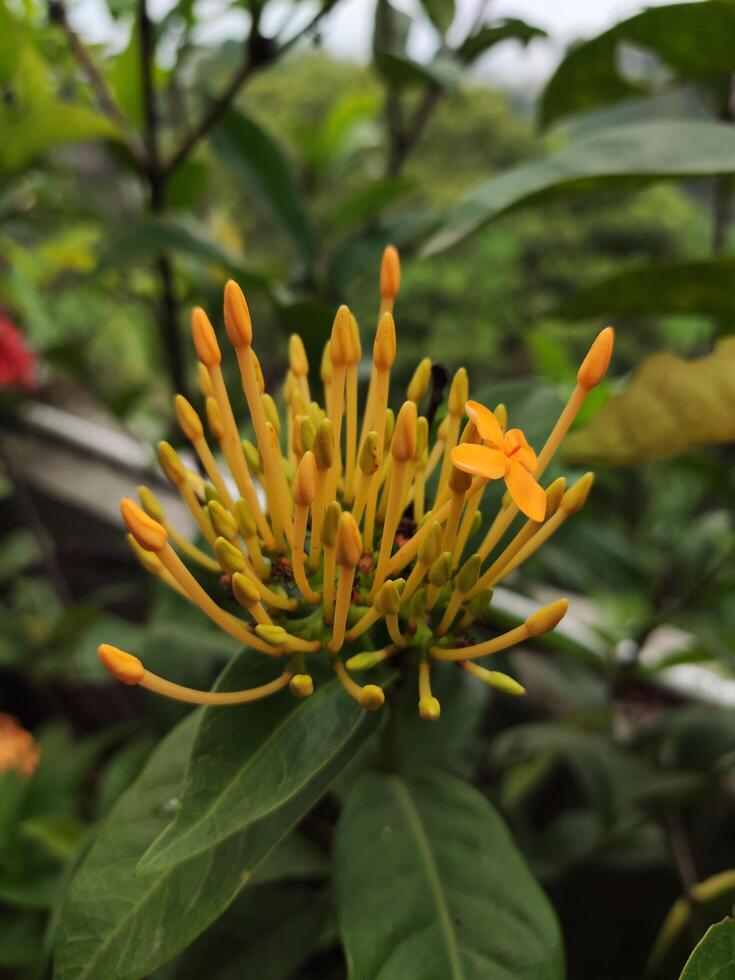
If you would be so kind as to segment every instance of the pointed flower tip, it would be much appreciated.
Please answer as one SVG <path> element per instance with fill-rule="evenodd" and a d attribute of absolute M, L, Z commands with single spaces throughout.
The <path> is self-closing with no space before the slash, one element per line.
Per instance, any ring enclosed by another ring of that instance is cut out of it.
<path fill-rule="evenodd" d="M 441 712 L 441 707 L 437 698 L 433 697 L 421 698 L 419 702 L 419 715 L 422 720 L 435 721 L 439 719 Z"/>
<path fill-rule="evenodd" d="M 314 693 L 314 686 L 312 677 L 307 674 L 295 674 L 290 678 L 289 686 L 291 693 L 300 698 L 308 698 Z"/>
<path fill-rule="evenodd" d="M 119 681 L 128 685 L 135 685 L 140 683 L 144 675 L 144 668 L 142 663 L 138 658 L 111 645 L 102 643 L 98 648 L 98 655 L 105 668 Z"/>
<path fill-rule="evenodd" d="M 167 478 L 174 486 L 181 486 L 186 483 L 187 479 L 186 469 L 183 464 L 178 454 L 171 444 L 162 440 L 157 447 L 159 463 Z"/>
<path fill-rule="evenodd" d="M 256 605 L 260 602 L 260 594 L 258 590 L 249 578 L 241 572 L 236 572 L 232 577 L 231 584 L 234 595 L 236 599 L 244 608 L 249 609 Z"/>
<path fill-rule="evenodd" d="M 372 711 L 378 710 L 383 704 L 385 700 L 385 696 L 383 691 L 378 685 L 369 684 L 362 687 L 360 698 L 360 703 L 363 708 Z"/>
<path fill-rule="evenodd" d="M 299 377 L 308 375 L 308 360 L 302 339 L 299 334 L 293 333 L 289 339 L 289 359 L 290 369 L 296 377 Z"/>
<path fill-rule="evenodd" d="M 175 398 L 175 408 L 178 420 L 183 433 L 190 441 L 194 442 L 203 436 L 203 428 L 201 420 L 197 412 L 188 400 L 182 394 L 177 394 Z"/>
<path fill-rule="evenodd" d="M 403 404 L 397 417 L 393 436 L 390 447 L 391 454 L 396 462 L 407 462 L 414 458 L 417 444 L 417 412 L 416 405 L 412 400 L 407 400 Z"/>
<path fill-rule="evenodd" d="M 345 366 L 352 360 L 353 354 L 351 315 L 349 308 L 343 303 L 338 309 L 334 320 L 330 340 L 330 355 L 333 366 Z"/>
<path fill-rule="evenodd" d="M 425 357 L 420 361 L 415 370 L 407 389 L 407 397 L 411 400 L 418 404 L 423 398 L 428 390 L 431 374 L 432 363 L 431 358 Z"/>
<path fill-rule="evenodd" d="M 162 524 L 165 522 L 165 511 L 157 496 L 146 485 L 140 485 L 137 490 L 141 505 L 144 511 L 154 520 Z"/>
<path fill-rule="evenodd" d="M 518 681 L 506 674 L 498 671 L 492 671 L 488 670 L 485 679 L 490 686 L 507 694 L 515 696 L 523 696 L 526 692 L 525 688 Z"/>
<path fill-rule="evenodd" d="M 239 548 L 234 545 L 224 537 L 220 536 L 215 539 L 214 546 L 217 560 L 225 572 L 230 575 L 234 575 L 237 572 L 244 572 L 246 568 L 246 563 L 245 558 Z"/>
<path fill-rule="evenodd" d="M 457 370 L 452 381 L 448 397 L 447 409 L 449 414 L 455 417 L 460 417 L 464 414 L 469 392 L 469 380 L 466 368 L 462 367 Z"/>
<path fill-rule="evenodd" d="M 537 611 L 526 619 L 525 624 L 530 637 L 537 637 L 545 634 L 554 629 L 567 613 L 568 607 L 568 600 L 564 598 L 556 601 Z"/>
<path fill-rule="evenodd" d="M 379 322 L 373 346 L 373 365 L 380 370 L 387 370 L 391 368 L 396 359 L 396 335 L 394 319 L 390 313 L 386 312 L 382 316 Z"/>
<path fill-rule="evenodd" d="M 340 514 L 337 528 L 335 558 L 337 564 L 341 567 L 352 568 L 356 567 L 362 555 L 362 538 L 356 522 L 351 512 L 345 511 Z"/>
<path fill-rule="evenodd" d="M 242 290 L 234 280 L 229 280 L 225 286 L 224 299 L 224 316 L 226 332 L 231 343 L 235 348 L 248 347 L 252 344 L 252 324 L 248 306 Z"/>
<path fill-rule="evenodd" d="M 400 285 L 400 259 L 398 251 L 394 245 L 388 244 L 384 250 L 381 264 L 380 279 L 380 294 L 385 298 L 395 299 L 399 291 Z"/>
<path fill-rule="evenodd" d="M 221 363 L 221 353 L 214 329 L 205 311 L 200 307 L 195 307 L 192 312 L 192 336 L 198 360 L 208 368 L 215 367 Z"/>
<path fill-rule="evenodd" d="M 376 665 L 377 661 L 376 653 L 373 651 L 364 651 L 350 657 L 346 662 L 345 666 L 352 671 L 359 671 L 372 669 Z"/>
<path fill-rule="evenodd" d="M 568 515 L 572 515 L 578 512 L 585 504 L 594 482 L 594 473 L 588 471 L 568 489 L 563 495 L 560 506 Z"/>
<path fill-rule="evenodd" d="M 147 551 L 157 553 L 163 550 L 167 544 L 168 536 L 166 529 L 157 521 L 148 515 L 131 499 L 124 497 L 120 504 L 122 518 L 130 533 L 141 547 Z"/>
<path fill-rule="evenodd" d="M 604 377 L 608 369 L 614 346 L 615 332 L 613 326 L 606 326 L 598 335 L 592 344 L 579 369 L 577 377 L 577 381 L 584 389 L 588 391 L 597 385 Z"/>
<path fill-rule="evenodd" d="M 316 460 L 313 452 L 307 450 L 302 457 L 297 467 L 292 489 L 294 501 L 298 506 L 308 506 L 315 500 L 317 489 L 318 477 Z"/>

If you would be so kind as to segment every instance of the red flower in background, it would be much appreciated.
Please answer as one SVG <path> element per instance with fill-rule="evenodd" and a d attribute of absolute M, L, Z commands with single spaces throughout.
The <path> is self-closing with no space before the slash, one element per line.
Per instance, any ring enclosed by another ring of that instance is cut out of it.
<path fill-rule="evenodd" d="M 5 315 L 0 312 L 0 389 L 14 387 L 29 389 L 35 388 L 36 382 L 35 374 L 36 362 L 36 355 L 28 348 L 18 327 Z"/>

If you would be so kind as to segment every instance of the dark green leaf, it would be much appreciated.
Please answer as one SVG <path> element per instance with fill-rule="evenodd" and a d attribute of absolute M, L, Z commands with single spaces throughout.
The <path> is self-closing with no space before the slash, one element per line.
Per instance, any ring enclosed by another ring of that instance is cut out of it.
<path fill-rule="evenodd" d="M 708 929 L 703 938 L 694 950 L 681 973 L 680 980 L 723 980 L 735 974 L 735 920 L 728 918 Z"/>
<path fill-rule="evenodd" d="M 450 28 L 455 16 L 455 0 L 421 0 L 422 5 L 427 15 L 439 32 L 443 35 Z"/>
<path fill-rule="evenodd" d="M 340 926 L 348 960 L 350 980 L 403 980 L 415 976 L 427 980 L 560 980 L 564 975 L 564 958 L 558 925 L 549 903 L 531 876 L 498 815 L 477 790 L 447 774 L 427 772 L 409 778 L 372 772 L 362 778 L 349 798 L 338 827 L 335 846 L 335 885 Z"/>
<path fill-rule="evenodd" d="M 724 76 L 735 70 L 735 49 L 732 42 L 735 31 L 735 5 L 717 0 L 652 7 L 618 24 L 598 37 L 574 47 L 561 63 L 545 89 L 540 114 L 545 125 L 564 115 L 590 110 L 608 103 L 639 96 L 649 88 L 636 79 L 624 77 L 620 65 L 620 48 L 626 43 L 641 47 L 657 55 L 679 80 L 688 81 Z"/>
<path fill-rule="evenodd" d="M 573 318 L 591 316 L 615 316 L 623 314 L 705 314 L 730 321 L 735 317 L 735 298 L 732 287 L 735 276 L 735 262 L 731 259 L 715 259 L 711 261 L 662 263 L 623 271 L 574 295 L 553 311 L 557 315 Z"/>
<path fill-rule="evenodd" d="M 312 806 L 377 725 L 377 716 L 359 708 L 334 677 L 319 685 L 312 697 L 301 701 L 287 691 L 273 697 L 224 711 L 216 708 L 206 710 L 195 741 L 176 818 L 149 849 L 140 864 L 140 873 L 147 874 L 204 853 L 259 821 L 273 820 L 274 815 L 308 797 Z M 225 690 L 240 690 L 265 682 L 281 671 L 278 663 L 254 661 L 251 653 L 238 658 L 224 671 L 217 688 Z"/>
<path fill-rule="evenodd" d="M 458 55 L 464 63 L 470 64 L 478 57 L 498 44 L 508 40 L 517 40 L 525 46 L 536 37 L 548 37 L 546 31 L 517 18 L 505 18 L 498 22 L 481 27 L 478 31 L 465 39 L 458 49 Z"/>
<path fill-rule="evenodd" d="M 470 192 L 449 215 L 443 226 L 424 245 L 423 254 L 428 255 L 443 251 L 468 237 L 497 216 L 521 204 L 540 200 L 549 195 L 564 192 L 599 189 L 600 183 L 608 184 L 612 179 L 635 184 L 661 178 L 703 176 L 733 172 L 735 168 L 735 132 L 731 126 L 707 122 L 666 122 L 619 127 L 594 134 L 537 163 L 526 164 L 491 178 Z"/>
<path fill-rule="evenodd" d="M 429 63 L 419 62 L 405 55 L 384 51 L 375 53 L 375 62 L 376 66 L 385 79 L 397 87 L 422 86 L 436 86 L 448 92 L 456 92 L 459 82 L 459 65 L 449 57 L 440 57 Z"/>
<path fill-rule="evenodd" d="M 238 110 L 230 108 L 213 131 L 213 146 L 220 159 L 239 177 L 244 179 L 249 186 L 255 203 L 264 205 L 291 237 L 305 262 L 310 265 L 314 256 L 314 234 L 301 194 L 284 151 L 271 135 L 258 124 Z"/>

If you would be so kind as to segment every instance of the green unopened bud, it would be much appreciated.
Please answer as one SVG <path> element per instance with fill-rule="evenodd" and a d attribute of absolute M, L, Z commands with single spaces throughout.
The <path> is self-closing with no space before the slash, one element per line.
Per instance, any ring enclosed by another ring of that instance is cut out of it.
<path fill-rule="evenodd" d="M 257 526 L 249 506 L 245 500 L 241 498 L 235 503 L 234 512 L 239 530 L 242 535 L 246 539 L 257 534 Z"/>
<path fill-rule="evenodd" d="M 169 442 L 161 441 L 158 445 L 158 458 L 162 469 L 168 480 L 175 486 L 181 486 L 186 482 L 187 478 L 186 470 L 180 458 Z"/>
<path fill-rule="evenodd" d="M 409 601 L 409 614 L 412 618 L 421 619 L 425 615 L 427 598 L 425 588 L 421 586 L 414 594 Z"/>
<path fill-rule="evenodd" d="M 266 420 L 272 424 L 277 435 L 280 436 L 281 425 L 278 410 L 274 400 L 271 395 L 266 392 L 261 395 L 261 400 Z"/>
<path fill-rule="evenodd" d="M 435 520 L 423 536 L 419 544 L 417 555 L 418 562 L 425 566 L 431 566 L 439 555 L 440 551 L 442 535 L 442 529 L 440 523 Z"/>
<path fill-rule="evenodd" d="M 152 518 L 162 524 L 166 521 L 165 510 L 156 495 L 147 486 L 138 486 L 138 494 L 143 510 Z"/>
<path fill-rule="evenodd" d="M 482 524 L 482 513 L 478 510 L 474 515 L 472 521 L 470 529 L 470 537 L 474 536 L 479 530 Z"/>
<path fill-rule="evenodd" d="M 208 502 L 208 511 L 213 529 L 216 535 L 223 537 L 229 541 L 233 541 L 237 535 L 238 531 L 238 526 L 236 520 L 233 516 L 222 504 L 215 500 Z"/>
<path fill-rule="evenodd" d="M 416 449 L 414 455 L 414 461 L 418 462 L 426 455 L 428 446 L 429 430 L 428 421 L 425 417 L 421 416 L 417 419 L 416 432 Z"/>
<path fill-rule="evenodd" d="M 323 547 L 328 548 L 334 547 L 336 542 L 337 530 L 341 513 L 341 507 L 339 502 L 335 500 L 331 502 L 326 508 L 323 521 L 321 534 Z"/>
<path fill-rule="evenodd" d="M 222 503 L 220 498 L 214 486 L 207 481 L 204 485 L 204 498 L 207 504 L 212 501 Z"/>
<path fill-rule="evenodd" d="M 471 615 L 475 616 L 484 612 L 490 604 L 493 594 L 493 589 L 486 589 L 481 591 L 471 599 L 467 606 L 467 608 Z"/>
<path fill-rule="evenodd" d="M 384 455 L 387 455 L 392 441 L 395 429 L 395 415 L 392 409 L 387 409 L 386 412 L 384 434 Z"/>
<path fill-rule="evenodd" d="M 516 696 L 520 696 L 525 694 L 525 688 L 518 682 L 507 674 L 497 671 L 492 671 L 488 670 L 483 676 L 483 678 L 489 686 L 508 694 Z"/>
<path fill-rule="evenodd" d="M 290 678 L 289 686 L 291 693 L 300 698 L 308 698 L 314 693 L 314 686 L 312 677 L 307 674 L 295 674 Z"/>
<path fill-rule="evenodd" d="M 478 580 L 481 564 L 481 559 L 479 555 L 472 555 L 465 563 L 459 571 L 456 577 L 456 587 L 460 593 L 467 593 L 472 589 Z"/>
<path fill-rule="evenodd" d="M 439 588 L 443 587 L 450 581 L 452 572 L 452 557 L 451 552 L 447 551 L 441 554 L 432 564 L 429 571 L 428 577 L 431 584 Z"/>
<path fill-rule="evenodd" d="M 233 576 L 237 572 L 244 572 L 246 565 L 245 557 L 239 549 L 223 537 L 217 537 L 215 541 L 215 552 L 219 563 L 225 572 Z"/>
<path fill-rule="evenodd" d="M 379 662 L 374 651 L 363 651 L 349 658 L 346 662 L 346 667 L 352 671 L 370 670 Z"/>
<path fill-rule="evenodd" d="M 418 404 L 423 398 L 428 390 L 431 374 L 432 363 L 431 358 L 427 357 L 420 361 L 415 370 L 407 389 L 407 398 Z"/>
<path fill-rule="evenodd" d="M 378 452 L 379 448 L 378 434 L 374 431 L 370 431 L 366 436 L 360 452 L 359 465 L 362 472 L 367 476 L 369 476 L 376 472 L 379 467 L 379 456 Z"/>
<path fill-rule="evenodd" d="M 333 464 L 335 447 L 334 442 L 334 435 L 331 420 L 326 418 L 321 421 L 317 430 L 313 445 L 313 451 L 319 470 L 324 471 L 330 469 Z"/>
<path fill-rule="evenodd" d="M 287 645 L 289 641 L 288 633 L 283 627 L 273 624 L 259 624 L 255 626 L 255 631 L 258 636 L 267 643 L 275 647 L 283 647 Z"/>
<path fill-rule="evenodd" d="M 300 426 L 301 446 L 304 452 L 314 449 L 313 448 L 316 432 L 316 426 L 313 420 L 308 416 L 301 416 Z"/>
<path fill-rule="evenodd" d="M 244 573 L 238 572 L 232 576 L 232 587 L 233 593 L 236 599 L 244 608 L 249 609 L 260 602 L 260 593 L 252 581 Z"/>
<path fill-rule="evenodd" d="M 377 594 L 375 604 L 379 611 L 384 615 L 396 615 L 400 608 L 400 594 L 394 582 L 390 580 L 385 582 Z"/>
<path fill-rule="evenodd" d="M 262 471 L 262 465 L 259 452 L 255 445 L 247 439 L 242 439 L 242 446 L 246 461 L 249 469 L 254 472 L 259 473 Z"/>

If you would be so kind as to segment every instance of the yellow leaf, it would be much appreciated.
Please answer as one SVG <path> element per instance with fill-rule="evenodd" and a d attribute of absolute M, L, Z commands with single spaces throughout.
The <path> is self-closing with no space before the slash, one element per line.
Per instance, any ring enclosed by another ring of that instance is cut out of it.
<path fill-rule="evenodd" d="M 625 465 L 674 455 L 706 445 L 735 442 L 735 335 L 721 340 L 710 354 L 690 362 L 668 353 L 657 353 L 643 362 L 625 391 L 609 400 L 585 428 L 570 435 L 565 446 L 566 462 L 586 465 L 593 463 Z"/>

